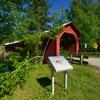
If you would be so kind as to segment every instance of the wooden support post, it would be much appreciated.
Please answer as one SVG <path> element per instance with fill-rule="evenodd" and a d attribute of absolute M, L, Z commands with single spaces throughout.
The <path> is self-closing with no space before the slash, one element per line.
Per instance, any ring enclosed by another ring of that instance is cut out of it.
<path fill-rule="evenodd" d="M 70 56 L 70 63 L 72 63 L 73 57 L 72 53 Z"/>
<path fill-rule="evenodd" d="M 82 66 L 83 62 L 83 55 L 81 53 L 80 58 L 80 63 Z"/>

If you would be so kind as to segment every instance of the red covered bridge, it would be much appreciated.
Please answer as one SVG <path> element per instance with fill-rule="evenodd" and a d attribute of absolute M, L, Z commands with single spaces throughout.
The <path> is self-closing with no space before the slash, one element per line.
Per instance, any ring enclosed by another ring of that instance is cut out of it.
<path fill-rule="evenodd" d="M 72 23 L 73 22 L 69 22 L 63 25 L 63 29 L 62 32 L 58 33 L 57 32 L 57 36 L 56 39 L 49 39 L 49 41 L 47 47 L 45 51 L 44 58 L 45 62 L 48 62 L 48 56 L 55 56 L 60 55 L 60 47 L 62 47 L 66 50 L 71 53 L 75 53 L 78 54 L 79 50 L 79 42 L 78 42 L 80 35 L 80 33 Z"/>

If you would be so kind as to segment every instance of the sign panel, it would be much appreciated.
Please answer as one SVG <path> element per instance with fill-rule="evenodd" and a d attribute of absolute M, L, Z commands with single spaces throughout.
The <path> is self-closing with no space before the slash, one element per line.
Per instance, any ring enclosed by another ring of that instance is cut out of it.
<path fill-rule="evenodd" d="M 73 69 L 72 65 L 70 64 L 69 63 L 63 56 L 53 56 L 49 57 L 49 59 L 51 62 L 55 71 L 57 72 L 69 70 Z"/>

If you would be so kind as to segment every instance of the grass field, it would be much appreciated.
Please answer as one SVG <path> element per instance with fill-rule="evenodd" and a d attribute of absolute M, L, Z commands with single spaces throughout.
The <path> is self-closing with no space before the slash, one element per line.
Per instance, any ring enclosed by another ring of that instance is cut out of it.
<path fill-rule="evenodd" d="M 23 88 L 21 88 L 18 86 L 14 92 L 13 95 L 8 95 L 4 96 L 1 100 L 100 100 L 100 73 L 96 73 L 92 67 L 87 66 L 73 65 L 74 69 L 73 70 L 68 72 L 68 87 L 67 91 L 64 91 L 63 84 L 63 73 L 58 73 L 56 74 L 55 89 L 55 94 L 53 97 L 51 94 L 51 82 L 50 84 L 51 78 L 51 74 L 50 67 L 47 66 L 49 65 L 43 65 L 38 68 L 30 70 L 29 76 Z"/>

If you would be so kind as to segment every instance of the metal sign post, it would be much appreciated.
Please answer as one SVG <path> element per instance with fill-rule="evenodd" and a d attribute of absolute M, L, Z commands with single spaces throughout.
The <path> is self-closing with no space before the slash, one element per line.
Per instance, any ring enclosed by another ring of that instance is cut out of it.
<path fill-rule="evenodd" d="M 86 54 L 87 44 L 87 43 L 85 43 L 84 47 L 85 45 L 85 52 Z"/>

